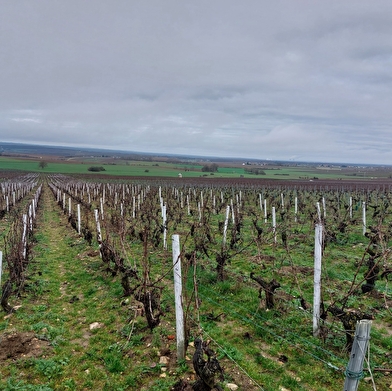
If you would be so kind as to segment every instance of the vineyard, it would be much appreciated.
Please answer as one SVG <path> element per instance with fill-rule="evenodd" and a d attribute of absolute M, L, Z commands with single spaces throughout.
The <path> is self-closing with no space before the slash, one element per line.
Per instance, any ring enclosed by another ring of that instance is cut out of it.
<path fill-rule="evenodd" d="M 358 390 L 384 390 L 392 387 L 392 260 L 392 196 L 390 186 L 380 182 L 293 182 L 178 179 L 151 178 L 127 180 L 122 178 L 74 177 L 57 174 L 8 175 L 1 180 L 0 229 L 2 254 L 0 340 L 0 390 L 7 390 L 227 390 L 342 390 L 357 322 L 363 319 L 372 319 L 371 337 Z M 321 302 L 318 328 L 315 333 L 313 314 L 315 226 L 322 226 Z M 181 264 L 182 301 L 185 355 L 180 358 L 178 350 L 174 277 Z M 178 236 L 180 244 L 179 256 L 173 257 L 173 238 Z"/>

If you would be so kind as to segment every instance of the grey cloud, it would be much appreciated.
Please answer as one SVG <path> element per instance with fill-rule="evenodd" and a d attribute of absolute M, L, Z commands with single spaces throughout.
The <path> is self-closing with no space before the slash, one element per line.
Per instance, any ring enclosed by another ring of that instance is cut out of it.
<path fill-rule="evenodd" d="M 392 144 L 391 78 L 392 44 L 392 2 L 357 0 L 318 2 L 279 0 L 275 2 L 254 0 L 237 1 L 228 0 L 188 2 L 148 0 L 143 2 L 96 0 L 56 2 L 45 0 L 11 2 L 0 0 L 0 135 L 3 141 L 14 141 L 101 147 L 145 151 L 262 158 L 336 161 L 392 164 L 389 148 Z"/>

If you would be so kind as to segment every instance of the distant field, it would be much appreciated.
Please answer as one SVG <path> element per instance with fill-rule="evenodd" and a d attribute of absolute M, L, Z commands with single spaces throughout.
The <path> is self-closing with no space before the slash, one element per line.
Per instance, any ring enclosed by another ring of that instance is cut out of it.
<path fill-rule="evenodd" d="M 218 173 L 202 172 L 203 165 L 209 163 L 192 164 L 186 163 L 133 160 L 100 158 L 84 159 L 57 159 L 52 157 L 44 160 L 47 164 L 45 168 L 40 168 L 41 158 L 33 159 L 13 158 L 0 156 L 0 170 L 5 171 L 10 170 L 14 171 L 69 174 L 94 174 L 114 176 L 147 177 L 178 177 L 180 173 L 184 178 L 204 177 L 209 178 L 239 178 L 272 179 L 283 180 L 287 179 L 296 180 L 300 179 L 312 181 L 318 179 L 351 179 L 355 180 L 392 178 L 392 169 L 381 167 L 345 167 L 340 169 L 324 167 L 320 168 L 313 166 L 292 166 L 280 165 L 252 166 L 235 164 L 228 162 L 218 162 Z M 93 166 L 103 167 L 104 171 L 96 173 L 87 170 Z M 257 168 L 262 174 L 255 175 L 247 171 Z"/>

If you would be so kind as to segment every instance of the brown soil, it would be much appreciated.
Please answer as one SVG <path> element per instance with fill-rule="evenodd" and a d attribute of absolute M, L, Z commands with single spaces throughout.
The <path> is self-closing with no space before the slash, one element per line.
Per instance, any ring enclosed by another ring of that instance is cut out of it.
<path fill-rule="evenodd" d="M 23 333 L 16 333 L 4 335 L 0 341 L 0 362 L 8 360 L 14 360 L 22 358 L 29 358 L 40 357 L 42 356 L 51 349 L 49 342 L 40 340 L 36 337 L 34 333 L 30 332 L 25 332 Z"/>

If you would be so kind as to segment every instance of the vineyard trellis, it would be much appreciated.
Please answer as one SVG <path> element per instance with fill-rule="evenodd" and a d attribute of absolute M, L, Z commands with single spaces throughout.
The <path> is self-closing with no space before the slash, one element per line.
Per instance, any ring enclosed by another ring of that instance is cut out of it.
<path fill-rule="evenodd" d="M 392 299 L 387 280 L 392 272 L 390 253 L 392 226 L 388 220 L 392 213 L 392 196 L 383 188 L 324 188 L 319 185 L 310 186 L 248 187 L 187 184 L 178 185 L 147 181 L 133 182 L 90 182 L 53 174 L 47 179 L 53 195 L 71 225 L 89 244 L 98 246 L 105 272 L 119 280 L 123 297 L 131 297 L 141 305 L 148 327 L 151 331 L 158 327 L 167 310 L 165 304 L 171 300 L 173 267 L 167 246 L 167 235 L 179 234 L 182 239 L 181 259 L 185 262 L 183 276 L 185 290 L 183 296 L 186 351 L 190 341 L 212 333 L 219 319 L 238 321 L 249 330 L 243 333 L 251 338 L 279 339 L 292 346 L 304 345 L 303 351 L 341 371 L 345 356 L 351 344 L 356 321 L 368 317 L 391 316 L 387 302 Z M 24 239 L 31 236 L 32 218 L 39 199 L 35 199 L 25 226 L 19 217 L 12 226 L 5 251 L 9 276 L 2 289 L 2 306 L 9 312 L 9 283 L 18 291 L 23 285 L 24 259 L 29 256 L 28 246 L 23 251 Z M 311 267 L 314 226 L 321 221 L 325 229 L 322 252 L 328 263 L 321 269 L 320 335 L 311 339 L 308 304 L 312 299 L 312 290 L 309 286 L 309 279 L 313 274 Z M 341 255 L 342 263 L 332 263 L 329 253 Z M 237 294 L 240 290 L 247 300 L 244 304 Z M 289 330 L 285 325 L 288 319 L 295 319 Z M 355 254 L 351 260 L 346 254 L 348 248 Z M 15 194 L 15 186 L 9 186 L 8 194 Z M 386 289 L 382 289 L 378 281 L 386 281 Z M 5 210 L 10 201 L 3 196 Z M 324 357 L 331 355 L 336 364 Z M 336 348 L 336 341 L 342 345 Z"/>
<path fill-rule="evenodd" d="M 10 221 L 9 229 L 4 238 L 4 250 L 5 258 L 8 268 L 8 279 L 3 283 L 1 298 L 1 306 L 7 312 L 13 311 L 13 307 L 7 302 L 13 294 L 18 295 L 23 291 L 26 277 L 26 271 L 30 258 L 30 248 L 36 212 L 42 188 L 42 185 L 38 186 L 38 175 L 26 175 L 13 181 L 8 181 L 1 184 L 3 194 L 2 198 L 6 200 L 6 206 L 2 214 L 3 218 L 5 212 L 12 213 Z M 35 188 L 35 192 L 32 196 L 32 199 L 27 200 L 28 195 L 31 195 Z M 12 203 L 8 202 L 12 193 Z"/>

